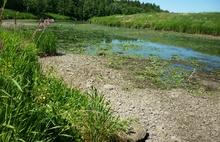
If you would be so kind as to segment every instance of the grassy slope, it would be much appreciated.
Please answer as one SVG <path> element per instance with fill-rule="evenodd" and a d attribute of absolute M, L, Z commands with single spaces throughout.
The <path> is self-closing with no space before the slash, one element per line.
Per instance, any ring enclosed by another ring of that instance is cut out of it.
<path fill-rule="evenodd" d="M 113 26 L 123 26 L 127 27 L 144 28 L 148 28 L 156 30 L 162 30 L 179 32 L 190 33 L 206 34 L 215 35 L 220 35 L 220 13 L 216 12 L 212 12 L 214 13 L 191 13 L 187 14 L 167 13 L 147 13 L 143 14 L 127 15 L 116 15 L 105 17 L 97 17 L 89 19 L 89 22 Z"/>

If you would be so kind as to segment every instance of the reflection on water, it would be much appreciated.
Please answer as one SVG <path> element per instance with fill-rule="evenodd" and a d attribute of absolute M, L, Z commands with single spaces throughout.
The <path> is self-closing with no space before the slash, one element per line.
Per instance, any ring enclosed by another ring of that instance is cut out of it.
<path fill-rule="evenodd" d="M 216 56 L 209 55 L 197 52 L 194 51 L 189 49 L 178 47 L 155 43 L 142 40 L 121 40 L 115 39 L 113 40 L 109 40 L 107 41 L 105 40 L 98 45 L 90 46 L 87 48 L 87 52 L 91 54 L 96 54 L 102 52 L 119 53 L 127 55 L 136 55 L 149 58 L 157 58 L 169 60 L 182 60 L 190 62 L 199 62 L 206 66 L 206 70 L 210 71 L 214 69 L 215 68 L 219 68 L 220 66 L 220 57 Z M 189 67 L 189 66 L 185 68 L 194 68 L 196 67 Z M 185 69 L 184 65 L 182 65 Z M 180 64 L 177 65 L 180 66 Z"/>

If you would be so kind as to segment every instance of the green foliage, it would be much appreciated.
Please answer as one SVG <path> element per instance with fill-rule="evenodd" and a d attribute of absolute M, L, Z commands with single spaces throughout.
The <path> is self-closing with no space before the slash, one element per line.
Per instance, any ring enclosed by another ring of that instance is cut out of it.
<path fill-rule="evenodd" d="M 30 13 L 24 12 L 20 12 L 9 9 L 5 9 L 4 12 L 4 19 L 14 19 L 16 13 L 16 18 L 19 19 L 38 19 L 38 16 L 36 16 Z M 42 17 L 47 18 L 52 18 L 56 20 L 75 20 L 77 19 L 71 18 L 68 16 L 63 15 L 59 14 L 50 13 L 46 13 L 42 15 L 44 16 Z"/>
<path fill-rule="evenodd" d="M 4 30 L 0 36 L 4 46 L 1 51 L 0 56 L 1 61 L 0 62 L 1 69 L 0 74 L 1 74 L 0 78 L 1 82 L 0 93 L 1 104 L 0 111 L 1 115 L 0 130 L 2 135 L 0 139 L 3 141 L 13 141 L 24 140 L 23 136 L 26 132 L 27 137 L 33 135 L 33 139 L 38 140 L 32 133 L 35 132 L 37 137 L 40 138 L 44 136 L 39 130 L 45 126 L 47 126 L 47 122 L 41 122 L 45 119 L 43 111 L 38 115 L 38 107 L 34 112 L 34 106 L 33 102 L 34 96 L 32 96 L 30 91 L 33 89 L 33 79 L 36 75 L 36 72 L 40 72 L 40 66 L 37 61 L 36 51 L 34 43 L 28 43 L 23 47 L 19 47 L 23 39 L 23 36 L 18 36 L 14 34 L 10 34 Z M 28 140 L 32 141 L 33 140 L 27 139 Z"/>
<path fill-rule="evenodd" d="M 70 17 L 74 17 L 78 20 L 86 20 L 92 17 L 107 16 L 114 14 L 133 14 L 137 13 L 154 12 L 160 12 L 162 11 L 159 6 L 149 3 L 140 3 L 139 1 L 123 0 L 69 0 L 24 0 L 20 1 L 8 0 L 8 2 L 6 6 L 6 8 L 11 9 L 18 11 L 29 12 L 39 16 L 41 16 L 45 13 L 54 13 L 64 15 L 66 15 Z M 1 3 L 2 0 L 0 0 Z"/>
<path fill-rule="evenodd" d="M 116 15 L 105 17 L 95 17 L 88 20 L 89 22 L 94 23 L 107 25 L 112 26 L 121 26 L 133 28 L 148 28 L 156 30 L 160 30 L 171 31 L 188 33 L 205 34 L 216 35 L 220 35 L 220 21 L 218 17 L 220 16 L 220 13 L 216 12 L 214 13 L 192 13 L 187 14 L 165 13 L 150 13 L 146 14 L 124 15 Z"/>
<path fill-rule="evenodd" d="M 68 87 L 62 80 L 54 77 L 52 69 L 43 74 L 38 61 L 36 44 L 32 42 L 27 42 L 23 44 L 26 34 L 21 32 L 14 32 L 2 29 L 1 30 L 0 37 L 1 41 L 0 56 L 0 141 L 8 142 L 15 141 L 28 141 L 26 142 L 43 141 L 47 142 L 54 141 L 111 141 L 111 139 L 118 131 L 125 130 L 126 123 L 120 121 L 119 119 L 112 116 L 108 103 L 104 102 L 103 97 L 99 96 L 96 91 L 90 95 Z M 44 40 L 40 38 L 39 40 Z"/>
<path fill-rule="evenodd" d="M 74 21 L 77 19 L 73 19 L 67 16 L 58 14 L 50 13 L 45 13 L 44 16 L 46 18 L 52 18 L 56 20 L 74 20 Z"/>
<path fill-rule="evenodd" d="M 44 56 L 45 55 L 56 55 L 57 51 L 57 40 L 53 32 L 49 29 L 41 32 L 37 32 L 36 37 L 35 35 L 34 42 L 36 43 L 38 51 L 38 55 Z"/>
<path fill-rule="evenodd" d="M 37 29 L 32 29 L 35 27 L 25 28 L 20 28 L 16 29 L 16 32 L 27 35 L 26 36 L 26 38 L 22 41 L 22 45 L 28 42 L 34 42 L 36 44 L 37 54 L 41 56 L 56 55 L 57 53 L 57 47 L 58 49 L 57 43 L 57 39 L 55 35 L 54 34 L 53 30 L 50 29 L 51 23 L 45 24 L 45 23 L 41 26 L 37 27 Z"/>
<path fill-rule="evenodd" d="M 22 12 L 14 11 L 9 9 L 5 9 L 4 14 L 4 19 L 14 19 L 15 14 L 16 14 L 16 18 L 19 19 L 37 19 L 38 17 L 30 13 Z"/>

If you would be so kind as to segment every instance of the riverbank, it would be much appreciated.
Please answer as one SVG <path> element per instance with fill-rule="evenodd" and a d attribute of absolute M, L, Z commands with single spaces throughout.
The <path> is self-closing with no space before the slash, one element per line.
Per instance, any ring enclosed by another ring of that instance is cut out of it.
<path fill-rule="evenodd" d="M 144 128 L 148 130 L 149 134 L 149 138 L 147 141 L 189 141 L 218 141 L 220 138 L 219 131 L 220 133 L 220 120 L 218 119 L 220 116 L 218 108 L 220 107 L 220 99 L 219 95 L 208 96 L 205 92 L 196 95 L 182 89 L 162 90 L 147 88 L 148 87 L 140 89 L 133 86 L 131 81 L 126 79 L 127 70 L 116 70 L 105 65 L 109 63 L 106 57 L 98 56 L 81 55 L 73 54 L 67 54 L 62 56 L 58 56 L 41 58 L 40 61 L 44 69 L 47 69 L 53 65 L 58 75 L 59 76 L 63 77 L 66 83 L 83 91 L 91 91 L 91 87 L 96 87 L 99 93 L 104 95 L 105 99 L 111 101 L 111 108 L 114 112 L 115 115 L 119 115 L 123 118 L 131 117 L 139 120 Z"/>
<path fill-rule="evenodd" d="M 106 99 L 107 100 L 111 101 L 111 108 L 114 112 L 115 115 L 119 115 L 123 118 L 132 117 L 138 118 L 144 128 L 148 129 L 149 135 L 148 141 L 219 141 L 219 130 L 220 123 L 218 118 L 220 117 L 218 108 L 220 107 L 219 100 L 219 92 L 215 92 L 215 95 L 209 96 L 209 90 L 200 90 L 196 95 L 184 88 L 180 89 L 162 90 L 145 86 L 141 88 L 136 87 L 134 81 L 127 78 L 131 75 L 128 68 L 120 67 L 120 71 L 116 68 L 111 67 L 110 60 L 104 56 L 96 56 L 72 54 L 41 58 L 40 61 L 45 70 L 49 68 L 53 64 L 58 75 L 63 77 L 67 84 L 83 91 L 91 91 L 92 86 L 98 89 L 99 94 L 103 94 Z M 138 35 L 143 38 L 139 31 L 132 29 L 132 33 L 129 29 L 112 28 L 108 27 L 86 24 L 85 23 L 79 24 L 67 23 L 69 24 L 57 23 L 59 25 L 51 26 L 58 36 L 59 43 L 58 46 L 64 50 L 74 50 L 82 53 L 79 49 L 85 50 L 85 47 L 94 43 L 107 39 L 129 37 L 133 39 Z M 60 93 L 55 90 L 58 88 L 62 91 L 66 89 L 61 89 L 53 84 L 51 88 L 51 82 L 45 82 L 40 78 L 34 78 L 42 86 L 36 85 L 36 90 L 39 95 L 39 100 L 45 101 L 54 101 L 51 96 L 47 97 L 50 92 L 55 91 L 57 95 L 56 96 L 62 100 L 62 104 L 58 102 L 56 107 L 55 103 L 49 105 L 48 110 L 54 110 L 50 107 L 55 107 L 59 113 L 61 111 L 68 112 L 78 112 L 79 108 L 82 115 L 88 117 L 84 114 L 85 110 L 90 110 L 90 108 L 84 108 L 82 101 L 75 98 L 68 99 L 64 96 L 59 94 L 69 95 L 69 93 L 62 92 Z M 142 33 L 146 39 L 151 36 L 154 31 L 150 31 L 150 33 L 146 33 L 146 31 L 142 31 Z M 167 32 L 157 34 L 152 38 L 163 37 Z M 201 75 L 206 79 L 212 80 L 213 77 Z M 191 80 L 195 75 L 192 71 L 192 75 L 186 76 Z M 112 59 L 112 63 L 123 63 L 123 59 L 116 62 Z M 75 122 L 76 117 L 71 117 L 69 122 Z M 72 101 L 79 103 L 80 101 L 80 106 L 76 108 L 74 103 Z M 20 94 L 23 94 L 16 85 L 9 85 L 11 86 L 15 86 Z M 59 85 L 61 80 L 55 80 L 55 83 Z M 209 40 L 208 44 L 216 46 L 218 44 L 212 44 Z M 26 84 L 30 84 L 27 81 L 22 88 L 26 88 Z M 90 124 L 93 120 L 82 124 Z M 189 35 L 188 39 L 182 38 L 186 41 L 191 38 Z M 128 63 L 123 66 L 130 67 Z M 138 64 L 139 66 L 144 67 L 143 64 Z M 113 35 L 108 34 L 110 30 Z M 197 80 L 202 83 L 204 80 Z M 102 128 L 103 123 L 99 123 Z M 45 86 L 50 86 L 47 88 L 45 90 Z M 78 119 L 80 123 L 82 118 Z M 73 108 L 78 110 L 72 111 Z M 155 65 L 153 61 L 151 65 Z M 147 80 L 143 82 L 149 83 Z M 39 76 L 44 78 L 44 75 Z M 137 71 L 135 67 L 132 68 Z M 96 127 L 96 123 L 91 123 L 95 125 Z M 11 57 L 10 55 L 5 57 Z M 82 97 L 81 93 L 79 96 Z M 217 85 L 218 90 L 219 85 Z"/>
<path fill-rule="evenodd" d="M 218 36 L 220 35 L 220 28 L 219 24 L 220 24 L 219 18 L 220 14 L 219 12 L 209 12 L 205 13 L 206 12 L 202 13 L 145 13 L 130 15 L 116 15 L 101 17 L 94 17 L 88 20 L 89 22 L 93 23 L 106 25 L 111 26 L 123 27 L 134 28 L 140 28 L 144 29 L 149 28 L 154 30 L 158 30 L 171 31 L 185 33 L 196 34 L 194 33 L 201 34 L 206 34 Z"/>

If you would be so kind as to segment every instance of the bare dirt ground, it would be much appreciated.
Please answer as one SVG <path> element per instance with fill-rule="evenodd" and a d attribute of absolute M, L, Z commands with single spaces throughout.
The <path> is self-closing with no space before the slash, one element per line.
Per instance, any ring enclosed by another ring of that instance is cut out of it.
<path fill-rule="evenodd" d="M 129 118 L 127 117 L 138 118 L 143 127 L 149 131 L 149 138 L 145 142 L 220 142 L 220 95 L 210 96 L 204 94 L 194 95 L 182 89 L 164 90 L 157 90 L 149 88 L 141 89 L 131 87 L 132 82 L 125 79 L 126 71 L 116 70 L 106 67 L 107 59 L 99 56 L 79 55 L 65 54 L 67 55 L 48 57 L 40 58 L 40 61 L 44 69 L 54 66 L 58 75 L 63 77 L 66 82 L 83 91 L 91 91 L 92 86 L 96 88 L 100 94 L 104 95 L 107 100 L 111 101 L 111 107 L 115 115 L 118 115 L 122 118 Z"/>

